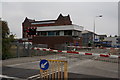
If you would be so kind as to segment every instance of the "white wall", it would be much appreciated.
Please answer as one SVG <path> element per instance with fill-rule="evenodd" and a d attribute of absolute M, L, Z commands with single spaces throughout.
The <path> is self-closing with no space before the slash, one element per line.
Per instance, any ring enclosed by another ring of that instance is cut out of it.
<path fill-rule="evenodd" d="M 41 27 L 37 27 L 37 31 L 50 31 L 63 30 L 72 30 L 83 31 L 83 27 L 82 26 L 74 25 L 64 25 L 60 26 L 49 26 Z"/>

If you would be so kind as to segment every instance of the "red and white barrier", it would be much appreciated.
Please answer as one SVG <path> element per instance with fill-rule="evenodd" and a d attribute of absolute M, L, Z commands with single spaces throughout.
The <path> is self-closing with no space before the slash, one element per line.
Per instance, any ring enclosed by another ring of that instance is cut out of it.
<path fill-rule="evenodd" d="M 56 50 L 43 48 L 37 48 L 35 47 L 31 49 L 35 50 L 48 51 L 57 52 L 70 53 L 84 55 L 90 55 L 94 56 L 103 57 L 116 58 L 120 58 L 120 56 L 116 55 L 103 54 L 92 53 L 82 52 L 70 51 L 66 51 Z"/>

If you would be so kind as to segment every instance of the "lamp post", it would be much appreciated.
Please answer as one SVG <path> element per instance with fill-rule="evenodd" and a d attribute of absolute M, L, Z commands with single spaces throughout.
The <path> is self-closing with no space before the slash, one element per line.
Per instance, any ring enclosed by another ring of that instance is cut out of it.
<path fill-rule="evenodd" d="M 93 33 L 94 31 L 93 40 L 93 45 L 95 48 L 95 43 L 94 45 L 95 39 L 95 21 L 97 17 L 101 18 L 103 16 L 101 15 L 97 16 L 95 16 L 94 20 L 94 24 Z"/>

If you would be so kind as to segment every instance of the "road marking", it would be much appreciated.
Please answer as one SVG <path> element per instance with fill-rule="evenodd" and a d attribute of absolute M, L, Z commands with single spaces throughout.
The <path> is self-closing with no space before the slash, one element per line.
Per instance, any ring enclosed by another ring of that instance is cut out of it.
<path fill-rule="evenodd" d="M 39 74 L 32 76 L 28 77 L 28 79 L 32 79 L 35 78 L 40 77 L 40 74 Z"/>
<path fill-rule="evenodd" d="M 11 79 L 15 78 L 18 79 L 15 77 L 10 77 L 5 75 L 1 75 L 0 73 L 0 77 L 3 78 L 11 78 Z"/>

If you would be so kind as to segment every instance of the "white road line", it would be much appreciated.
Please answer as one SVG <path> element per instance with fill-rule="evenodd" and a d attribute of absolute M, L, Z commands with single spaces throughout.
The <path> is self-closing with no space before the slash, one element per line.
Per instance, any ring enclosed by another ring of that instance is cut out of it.
<path fill-rule="evenodd" d="M 40 74 L 39 74 L 32 76 L 28 77 L 28 79 L 32 79 L 38 77 L 40 77 Z"/>
<path fill-rule="evenodd" d="M 5 75 L 1 75 L 0 73 L 0 77 L 7 78 L 11 78 L 12 79 L 17 77 L 10 77 Z"/>

